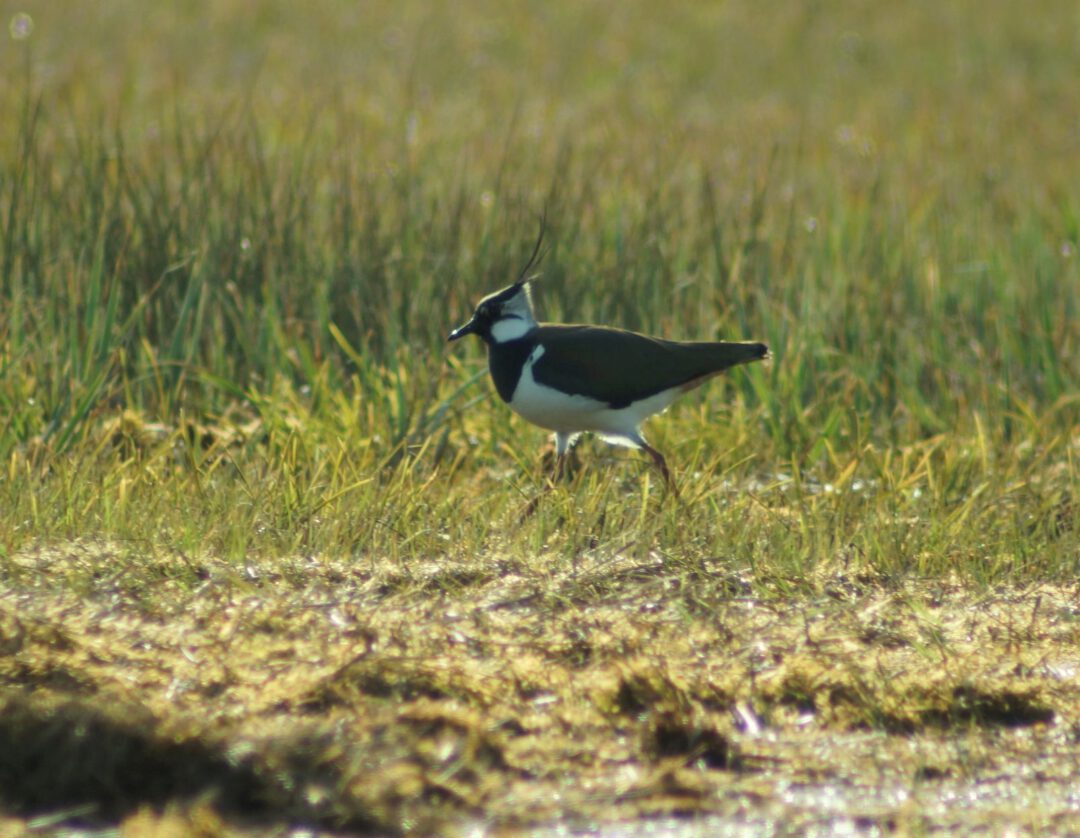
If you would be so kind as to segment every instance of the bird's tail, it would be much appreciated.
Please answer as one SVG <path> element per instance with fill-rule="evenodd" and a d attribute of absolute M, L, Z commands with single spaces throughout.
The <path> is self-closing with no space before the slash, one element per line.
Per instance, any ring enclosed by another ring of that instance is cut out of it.
<path fill-rule="evenodd" d="M 716 375 L 731 367 L 763 359 L 768 356 L 768 348 L 765 344 L 753 342 L 699 342 L 682 344 L 686 351 L 694 353 L 700 373 L 690 378 L 681 386 L 684 392 L 695 388 Z"/>
<path fill-rule="evenodd" d="M 700 344 L 703 348 L 707 347 L 707 353 L 714 372 L 719 372 L 731 367 L 763 359 L 768 355 L 768 348 L 765 344 L 756 342 L 714 342 L 705 344 Z"/>

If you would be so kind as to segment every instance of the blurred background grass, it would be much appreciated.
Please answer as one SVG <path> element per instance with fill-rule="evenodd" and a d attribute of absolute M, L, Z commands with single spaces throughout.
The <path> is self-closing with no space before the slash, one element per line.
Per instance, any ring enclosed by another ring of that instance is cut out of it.
<path fill-rule="evenodd" d="M 907 458 L 922 480 L 931 461 L 910 453 L 921 445 L 945 458 L 948 486 L 934 496 L 963 504 L 977 485 L 961 462 L 1021 479 L 1032 461 L 1055 466 L 1056 488 L 1075 477 L 1078 362 L 1080 99 L 1075 83 L 1080 17 L 1072 3 L 911 3 L 888 9 L 862 2 L 754 3 L 345 3 L 227 2 L 208 4 L 5 2 L 0 97 L 0 262 L 3 286 L 0 454 L 9 462 L 9 495 L 18 510 L 40 467 L 76 451 L 98 464 L 118 426 L 129 437 L 155 431 L 162 450 L 193 443 L 194 426 L 258 421 L 260 444 L 275 427 L 291 460 L 258 457 L 263 469 L 325 473 L 296 444 L 361 451 L 345 486 L 313 489 L 316 507 L 423 447 L 422 484 L 439 463 L 527 470 L 543 434 L 515 423 L 496 404 L 465 404 L 486 393 L 479 345 L 449 356 L 442 342 L 478 298 L 516 275 L 545 208 L 551 229 L 538 305 L 549 319 L 600 321 L 675 337 L 765 339 L 776 357 L 770 367 L 731 377 L 657 425 L 686 463 L 715 472 L 700 444 L 767 475 L 816 473 L 820 482 L 864 472 L 877 480 Z M 66 494 L 6 532 L 12 549 L 35 532 L 125 531 L 94 486 L 80 506 Z M 1074 509 L 1057 488 L 1037 500 L 1038 520 Z M 867 467 L 868 445 L 886 466 Z"/>

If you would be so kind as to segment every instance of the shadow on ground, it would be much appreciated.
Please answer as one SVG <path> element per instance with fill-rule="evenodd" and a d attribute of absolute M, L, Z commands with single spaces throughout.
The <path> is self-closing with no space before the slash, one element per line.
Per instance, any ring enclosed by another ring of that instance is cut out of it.
<path fill-rule="evenodd" d="M 128 706 L 105 710 L 78 699 L 62 698 L 45 702 L 41 697 L 15 693 L 0 697 L 0 806 L 11 814 L 24 817 L 60 814 L 64 821 L 90 824 L 117 823 L 146 806 L 159 809 L 182 802 L 211 803 L 223 816 L 250 824 L 288 822 L 391 835 L 395 828 L 356 812 L 346 814 L 321 807 L 298 792 L 286 773 L 261 765 L 241 750 L 231 754 L 227 747 L 184 735 L 163 736 L 150 713 Z"/>

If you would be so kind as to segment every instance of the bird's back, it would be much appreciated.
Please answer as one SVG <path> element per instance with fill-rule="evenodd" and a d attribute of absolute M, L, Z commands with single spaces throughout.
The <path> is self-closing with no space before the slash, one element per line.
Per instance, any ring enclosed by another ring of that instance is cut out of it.
<path fill-rule="evenodd" d="M 616 409 L 675 387 L 689 389 L 730 367 L 764 358 L 768 350 L 764 344 L 748 342 L 685 342 L 660 339 L 621 329 L 584 325 L 542 324 L 529 336 L 544 347 L 544 353 L 533 366 L 533 374 L 538 382 L 566 393 L 589 395 Z"/>

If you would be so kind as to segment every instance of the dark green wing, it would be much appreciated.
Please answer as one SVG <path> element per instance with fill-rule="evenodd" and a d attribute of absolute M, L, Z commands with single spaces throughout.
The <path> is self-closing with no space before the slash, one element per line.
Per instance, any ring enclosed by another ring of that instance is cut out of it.
<path fill-rule="evenodd" d="M 767 348 L 759 343 L 719 342 L 681 342 L 665 340 L 617 329 L 583 325 L 542 325 L 534 335 L 546 350 L 533 366 L 533 375 L 538 382 L 564 392 L 591 396 L 617 409 L 675 386 L 686 385 L 730 367 L 762 358 L 767 354 Z"/>

